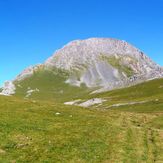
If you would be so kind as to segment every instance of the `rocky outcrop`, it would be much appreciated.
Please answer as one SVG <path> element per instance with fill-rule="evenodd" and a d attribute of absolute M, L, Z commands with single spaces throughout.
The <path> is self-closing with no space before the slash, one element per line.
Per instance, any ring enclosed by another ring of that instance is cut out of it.
<path fill-rule="evenodd" d="M 6 83 L 5 81 L 3 88 L 2 89 L 2 93 L 1 91 L 0 95 L 4 95 L 7 96 L 15 94 L 16 87 L 15 86 L 12 81 L 7 81 Z"/>
<path fill-rule="evenodd" d="M 23 72 L 18 75 L 14 81 L 19 81 L 24 80 L 24 79 L 29 77 L 33 75 L 34 73 L 35 72 L 44 66 L 41 64 L 37 64 L 39 65 L 31 66 L 29 67 L 24 70 L 23 71 Z"/>

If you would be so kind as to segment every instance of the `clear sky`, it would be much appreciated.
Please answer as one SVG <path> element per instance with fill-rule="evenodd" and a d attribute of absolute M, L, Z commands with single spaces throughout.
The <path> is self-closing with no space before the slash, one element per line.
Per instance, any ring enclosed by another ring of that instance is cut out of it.
<path fill-rule="evenodd" d="M 53 52 L 68 42 L 77 39 L 85 39 L 91 37 L 108 37 L 121 39 L 129 42 L 143 51 L 155 61 L 161 65 L 163 65 L 163 0 L 0 0 L 0 60 L 1 58 L 0 67 L 0 85 L 6 80 L 12 79 L 25 68 L 33 64 L 41 63 L 46 59 L 53 54 Z"/>

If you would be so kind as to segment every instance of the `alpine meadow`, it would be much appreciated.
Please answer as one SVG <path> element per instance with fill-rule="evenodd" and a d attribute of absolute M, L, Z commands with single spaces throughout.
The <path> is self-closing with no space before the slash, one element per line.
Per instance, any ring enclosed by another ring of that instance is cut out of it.
<path fill-rule="evenodd" d="M 163 0 L 0 0 L 0 163 L 163 163 Z"/>

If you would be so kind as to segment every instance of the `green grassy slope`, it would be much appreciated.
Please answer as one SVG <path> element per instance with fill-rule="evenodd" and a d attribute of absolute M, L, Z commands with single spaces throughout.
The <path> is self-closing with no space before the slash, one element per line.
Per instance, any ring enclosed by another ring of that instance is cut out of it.
<path fill-rule="evenodd" d="M 41 100 L 49 100 L 47 101 L 54 100 L 60 101 L 73 100 L 74 98 L 78 98 L 81 97 L 90 92 L 90 90 L 84 86 L 84 85 L 80 87 L 74 86 L 70 86 L 70 85 L 65 83 L 65 82 L 67 78 L 67 73 L 60 70 L 48 70 L 43 69 L 36 71 L 31 77 L 27 78 L 24 80 L 16 82 L 17 87 L 16 90 L 16 96 L 19 97 L 24 97 L 27 95 L 27 91 L 30 90 L 35 90 L 36 88 L 40 91 L 33 92 L 29 97 L 30 99 Z"/>
<path fill-rule="evenodd" d="M 89 97 L 89 98 L 93 98 L 98 97 L 103 98 L 107 100 L 101 107 L 101 108 L 110 109 L 120 109 L 128 111 L 148 112 L 162 112 L 163 110 L 163 79 L 156 79 L 158 80 L 154 80 L 143 83 L 127 88 L 115 90 L 98 94 L 94 94 Z M 130 105 L 126 105 L 118 107 L 110 107 L 111 105 L 118 104 L 125 104 L 130 103 L 133 102 L 143 102 L 140 104 Z"/>
<path fill-rule="evenodd" d="M 10 163 L 11 162 L 78 162 L 130 162 L 134 163 L 141 162 L 163 162 L 163 137 L 162 114 L 152 113 L 154 114 L 134 113 L 110 110 L 92 110 L 69 106 L 65 106 L 60 103 L 44 102 L 36 102 L 28 100 L 23 100 L 12 97 L 4 97 L 0 96 L 0 162 Z M 58 115 L 55 113 L 61 113 Z"/>

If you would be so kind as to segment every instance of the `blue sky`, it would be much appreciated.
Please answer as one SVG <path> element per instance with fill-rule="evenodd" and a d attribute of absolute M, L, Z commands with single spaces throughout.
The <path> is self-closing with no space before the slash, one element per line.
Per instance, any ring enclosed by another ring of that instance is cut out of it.
<path fill-rule="evenodd" d="M 53 52 L 71 40 L 79 39 L 83 39 L 91 37 L 110 37 L 125 40 L 136 46 L 150 56 L 153 60 L 163 66 L 163 0 L 0 0 L 0 56 L 1 60 L 0 65 L 0 85 L 6 80 L 12 79 L 25 68 L 33 64 L 41 63 L 46 59 L 53 54 Z"/>

